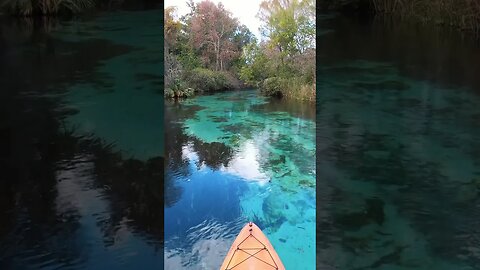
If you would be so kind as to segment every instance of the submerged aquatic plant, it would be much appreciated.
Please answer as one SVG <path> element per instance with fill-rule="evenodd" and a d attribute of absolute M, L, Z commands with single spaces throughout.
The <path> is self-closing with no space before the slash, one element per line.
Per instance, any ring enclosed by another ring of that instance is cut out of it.
<path fill-rule="evenodd" d="M 42 15 L 45 16 L 56 15 L 62 12 L 73 13 L 78 13 L 94 6 L 94 0 L 3 0 L 0 8 L 13 15 L 26 16 Z"/>

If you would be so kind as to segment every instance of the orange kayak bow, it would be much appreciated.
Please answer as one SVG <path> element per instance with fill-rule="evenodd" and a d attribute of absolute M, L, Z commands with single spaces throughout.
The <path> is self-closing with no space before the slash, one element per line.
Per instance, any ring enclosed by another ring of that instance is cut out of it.
<path fill-rule="evenodd" d="M 243 228 L 233 243 L 220 269 L 221 270 L 286 270 L 278 255 L 269 241 L 257 225 L 252 222 L 248 222 Z"/>

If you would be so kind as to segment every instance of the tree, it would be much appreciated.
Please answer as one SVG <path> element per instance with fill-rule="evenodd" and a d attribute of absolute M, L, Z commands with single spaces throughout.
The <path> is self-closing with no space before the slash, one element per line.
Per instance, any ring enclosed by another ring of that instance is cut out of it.
<path fill-rule="evenodd" d="M 242 48 L 251 43 L 255 43 L 257 42 L 256 38 L 253 33 L 249 30 L 247 26 L 243 25 L 238 25 L 236 29 L 233 37 L 233 41 L 238 48 Z"/>
<path fill-rule="evenodd" d="M 207 0 L 198 3 L 194 10 L 191 19 L 191 40 L 194 48 L 198 50 L 202 54 L 204 62 L 208 65 L 212 66 L 214 63 L 214 68 L 217 72 L 225 69 L 230 61 L 238 54 L 238 49 L 233 42 L 233 37 L 238 23 L 236 19 L 231 16 L 231 13 L 224 8 L 223 4 L 220 3 L 217 5 Z"/>
<path fill-rule="evenodd" d="M 315 47 L 315 2 L 312 0 L 266 0 L 261 3 L 258 17 L 265 23 L 261 29 L 262 34 L 269 39 L 271 47 L 276 48 L 279 52 L 280 59 L 283 66 L 286 57 L 290 57 L 303 52 L 309 48 Z"/>
<path fill-rule="evenodd" d="M 270 74 L 268 66 L 268 59 L 264 52 L 265 48 L 258 44 L 253 42 L 244 47 L 243 52 L 242 61 L 243 59 L 243 65 L 240 70 L 239 74 L 241 79 L 250 84 L 254 84 L 267 78 Z"/>
<path fill-rule="evenodd" d="M 181 23 L 177 20 L 175 20 L 175 17 L 176 7 L 166 7 L 164 11 L 164 46 L 168 48 L 167 49 L 174 46 L 180 31 L 181 27 Z"/>
<path fill-rule="evenodd" d="M 175 20 L 175 15 L 176 7 L 167 7 L 164 11 L 164 60 L 165 82 L 165 86 L 169 87 L 177 81 L 181 75 L 182 71 L 181 65 L 179 64 L 175 55 L 171 52 L 171 48 L 175 46 L 181 27 L 181 23 L 177 20 Z"/>

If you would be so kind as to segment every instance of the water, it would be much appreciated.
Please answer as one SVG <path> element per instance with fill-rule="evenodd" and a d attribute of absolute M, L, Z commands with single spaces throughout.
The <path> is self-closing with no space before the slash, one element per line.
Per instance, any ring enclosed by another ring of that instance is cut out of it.
<path fill-rule="evenodd" d="M 317 269 L 477 269 L 480 264 L 480 144 L 480 78 L 480 51 L 478 43 L 454 33 L 402 25 L 350 21 L 340 17 L 323 17 L 320 31 L 317 115 L 312 107 L 263 99 L 253 91 L 226 93 L 167 104 L 165 117 L 167 125 L 165 201 L 162 194 L 163 160 L 162 53 L 159 22 L 162 10 L 110 13 L 68 22 L 37 22 L 0 19 L 0 213 L 0 269 L 161 269 L 165 259 L 166 269 L 212 269 L 220 264 L 234 237 L 248 219 L 257 222 L 271 240 L 288 269 L 313 269 L 315 250 L 313 239 L 317 238 Z M 313 136 L 315 116 L 318 122 L 316 148 Z M 317 199 L 317 229 L 315 233 L 315 194 Z M 161 207 L 163 201 L 165 209 L 165 225 Z M 315 184 L 315 168 L 319 174 Z"/>
<path fill-rule="evenodd" d="M 165 217 L 165 269 L 218 269 L 236 236 L 247 221 L 252 220 L 262 229 L 272 243 L 287 269 L 315 269 L 315 108 L 310 104 L 289 103 L 262 98 L 256 90 L 244 90 L 197 97 L 191 99 L 166 104 L 165 127 L 166 140 Z"/>
<path fill-rule="evenodd" d="M 317 269 L 480 269 L 480 81 L 478 76 L 480 53 L 479 43 L 451 32 L 400 24 L 390 24 L 384 21 L 368 22 L 324 15 L 320 26 L 322 34 L 318 43 L 319 67 L 317 105 L 317 242 Z"/>
<path fill-rule="evenodd" d="M 0 187 L 0 269 L 163 269 L 163 215 L 160 207 L 163 201 L 162 187 L 163 181 L 163 110 L 162 85 L 163 54 L 160 23 L 162 9 L 148 11 L 103 13 L 87 18 L 81 18 L 71 21 L 41 21 L 1 19 L 0 39 L 0 162 L 2 174 Z"/>

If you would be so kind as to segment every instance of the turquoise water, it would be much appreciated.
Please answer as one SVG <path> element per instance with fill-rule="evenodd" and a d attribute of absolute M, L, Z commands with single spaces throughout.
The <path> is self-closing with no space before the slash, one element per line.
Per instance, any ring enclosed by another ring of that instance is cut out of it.
<path fill-rule="evenodd" d="M 247 221 L 252 220 L 264 231 L 277 251 L 287 269 L 314 269 L 315 259 L 315 139 L 314 105 L 290 104 L 260 97 L 256 91 L 250 90 L 196 97 L 176 103 L 166 103 L 166 159 L 167 165 L 165 191 L 165 269 L 215 269 L 219 267 L 236 235 Z"/>
<path fill-rule="evenodd" d="M 318 213 L 317 236 L 317 269 L 478 269 L 480 262 L 480 117 L 480 82 L 472 70 L 478 70 L 480 48 L 473 42 L 450 33 L 401 25 L 394 26 L 379 22 L 361 22 L 338 17 L 329 17 L 321 24 L 324 30 L 319 47 L 320 61 L 317 102 L 317 209 Z"/>
<path fill-rule="evenodd" d="M 163 111 L 162 100 L 163 78 L 161 74 L 163 67 L 163 51 L 159 20 L 162 16 L 158 10 L 140 12 L 118 12 L 92 20 L 81 22 L 76 21 L 63 24 L 61 30 L 55 32 L 54 36 L 69 42 L 78 42 L 101 39 L 110 42 L 109 46 L 96 48 L 100 51 L 87 53 L 100 53 L 104 50 L 129 51 L 99 63 L 91 77 L 69 87 L 65 100 L 67 108 L 77 112 L 66 119 L 68 125 L 75 128 L 79 134 L 87 134 L 92 133 L 110 143 L 115 144 L 115 149 L 122 151 L 125 155 L 144 160 L 153 157 L 163 155 Z"/>
<path fill-rule="evenodd" d="M 35 21 L 0 18 L 0 93 L 0 166 L 2 173 L 0 185 L 0 269 L 163 269 L 163 215 L 160 207 L 163 203 L 163 96 L 163 55 L 161 28 L 162 9 L 148 11 L 101 13 L 89 18 L 77 18 L 71 21 Z"/>

